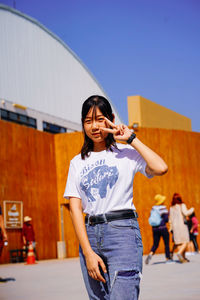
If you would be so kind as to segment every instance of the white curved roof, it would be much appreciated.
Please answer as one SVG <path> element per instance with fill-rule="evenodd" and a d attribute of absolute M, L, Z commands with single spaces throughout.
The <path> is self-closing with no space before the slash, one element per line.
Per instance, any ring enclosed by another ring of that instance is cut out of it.
<path fill-rule="evenodd" d="M 108 98 L 104 91 L 90 72 L 66 44 L 35 20 L 7 6 L 0 5 L 0 98 L 23 105 L 41 112 L 80 124 L 80 118 L 82 102 L 88 97 L 93 94 L 97 94 L 102 95 Z M 121 122 L 119 117 L 114 107 L 113 107 L 117 123 Z"/>

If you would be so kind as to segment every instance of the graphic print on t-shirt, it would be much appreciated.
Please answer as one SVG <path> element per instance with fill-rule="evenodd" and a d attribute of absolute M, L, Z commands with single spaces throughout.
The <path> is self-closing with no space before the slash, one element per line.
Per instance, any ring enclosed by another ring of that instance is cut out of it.
<path fill-rule="evenodd" d="M 85 193 L 88 198 L 88 202 L 92 202 L 105 198 L 108 190 L 108 187 L 112 188 L 115 184 L 119 176 L 119 174 L 118 170 L 116 166 L 110 167 L 109 166 L 105 164 L 105 160 L 101 160 L 97 161 L 80 172 L 82 176 L 80 185 L 81 189 Z"/>

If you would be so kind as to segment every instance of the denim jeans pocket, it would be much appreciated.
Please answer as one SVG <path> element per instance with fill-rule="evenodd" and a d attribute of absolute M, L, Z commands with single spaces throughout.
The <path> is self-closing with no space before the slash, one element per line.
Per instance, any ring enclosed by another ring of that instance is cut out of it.
<path fill-rule="evenodd" d="M 123 219 L 121 220 L 116 220 L 109 222 L 108 223 L 109 226 L 113 228 L 120 229 L 126 229 L 126 228 L 130 229 L 134 228 L 134 226 L 133 219 Z"/>
<path fill-rule="evenodd" d="M 141 233 L 140 234 L 140 229 L 138 228 L 136 229 L 135 230 L 135 236 L 136 242 L 139 247 L 143 247 Z"/>
<path fill-rule="evenodd" d="M 135 237 L 135 241 L 138 247 L 143 247 L 141 234 L 140 232 L 139 225 L 137 219 L 125 219 L 121 220 L 116 220 L 108 223 L 109 226 L 116 229 L 123 230 L 130 229 L 132 230 L 128 233 L 134 232 Z"/>

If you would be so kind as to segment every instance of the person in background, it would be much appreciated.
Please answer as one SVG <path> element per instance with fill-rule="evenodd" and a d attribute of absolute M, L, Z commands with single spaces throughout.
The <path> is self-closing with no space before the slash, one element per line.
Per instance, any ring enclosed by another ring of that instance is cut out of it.
<path fill-rule="evenodd" d="M 5 242 L 6 244 L 7 240 L 7 235 L 4 224 L 2 213 L 1 204 L 0 207 L 0 258 L 1 256 L 4 245 Z"/>
<path fill-rule="evenodd" d="M 179 249 L 177 254 L 178 258 L 181 263 L 187 262 L 190 261 L 186 258 L 185 254 L 187 246 L 189 242 L 189 232 L 186 220 L 186 217 L 190 215 L 194 212 L 194 208 L 187 209 L 186 205 L 183 202 L 181 197 L 179 193 L 174 193 L 170 209 L 169 215 L 170 231 L 173 231 L 173 237 L 175 246 Z"/>
<path fill-rule="evenodd" d="M 28 216 L 25 216 L 24 218 L 24 222 L 22 230 L 22 236 L 23 244 L 26 249 L 27 254 L 28 252 L 28 248 L 30 243 L 32 243 L 33 248 L 36 255 L 35 245 L 36 247 L 35 238 L 35 233 L 33 227 L 32 223 L 31 225 L 32 218 Z"/>
<path fill-rule="evenodd" d="M 1 205 L 0 206 L 0 258 L 1 256 L 4 245 L 5 242 L 6 244 L 7 240 L 7 234 L 5 229 L 4 222 L 2 214 Z M 5 278 L 4 280 L 1 276 L 0 278 L 0 282 L 4 282 L 5 280 Z"/>
<path fill-rule="evenodd" d="M 167 208 L 164 204 L 166 198 L 167 197 L 162 195 L 158 194 L 154 197 L 155 203 L 155 204 L 152 208 L 152 210 L 157 210 L 161 218 L 160 220 L 160 224 L 156 226 L 152 226 L 153 240 L 153 245 L 150 252 L 146 258 L 145 263 L 148 264 L 156 251 L 159 245 L 160 239 L 162 237 L 164 242 L 165 248 L 166 263 L 171 263 L 172 261 L 170 257 L 169 242 L 169 233 L 166 224 L 168 221 L 168 216 L 169 214 Z"/>
<path fill-rule="evenodd" d="M 191 222 L 190 235 L 190 239 L 193 243 L 195 250 L 196 253 L 199 253 L 199 249 L 197 241 L 198 229 L 198 220 L 195 214 L 195 212 L 193 212 L 189 217 L 189 218 Z"/>
<path fill-rule="evenodd" d="M 186 252 L 186 256 L 191 255 L 195 254 L 194 253 L 194 249 L 193 238 L 191 231 L 192 227 L 192 221 L 189 215 L 186 219 L 187 220 L 187 224 L 189 232 L 189 236 L 190 240 L 187 246 Z M 186 221 L 185 222 L 186 224 Z"/>

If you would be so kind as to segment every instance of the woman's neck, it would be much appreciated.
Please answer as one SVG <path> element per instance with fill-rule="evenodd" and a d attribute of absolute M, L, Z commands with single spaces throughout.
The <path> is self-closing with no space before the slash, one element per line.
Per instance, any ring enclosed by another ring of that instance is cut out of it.
<path fill-rule="evenodd" d="M 99 152 L 105 150 L 106 150 L 106 145 L 104 140 L 103 142 L 99 143 L 94 143 L 93 151 L 95 152 Z"/>

